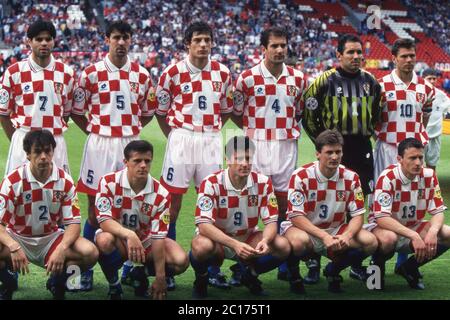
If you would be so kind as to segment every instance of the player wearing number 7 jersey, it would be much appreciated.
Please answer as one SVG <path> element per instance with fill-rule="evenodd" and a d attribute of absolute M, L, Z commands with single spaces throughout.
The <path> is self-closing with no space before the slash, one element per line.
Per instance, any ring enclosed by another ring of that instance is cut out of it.
<path fill-rule="evenodd" d="M 55 163 L 69 174 L 69 165 L 66 144 L 62 133 L 67 130 L 67 120 L 71 112 L 74 80 L 74 72 L 70 67 L 55 59 L 51 53 L 55 43 L 56 30 L 51 21 L 40 20 L 30 25 L 27 32 L 27 43 L 31 49 L 31 53 L 27 59 L 14 64 L 7 69 L 0 82 L 0 121 L 7 136 L 11 141 L 5 172 L 5 176 L 28 160 L 22 146 L 24 137 L 29 130 L 47 129 L 54 135 L 57 142 L 54 158 Z"/>
<path fill-rule="evenodd" d="M 131 44 L 132 30 L 130 24 L 120 21 L 108 25 L 105 42 L 109 47 L 108 55 L 102 60 L 86 68 L 83 72 L 74 93 L 74 101 L 72 113 L 72 117 L 75 122 L 88 136 L 84 150 L 77 187 L 77 191 L 88 194 L 89 204 L 89 216 L 84 228 L 83 236 L 92 241 L 98 225 L 95 215 L 94 208 L 95 197 L 99 181 L 103 175 L 123 168 L 123 150 L 130 141 L 138 139 L 141 130 L 151 119 L 154 112 L 148 109 L 149 100 L 154 99 L 154 93 L 148 71 L 137 63 L 131 61 L 127 54 Z M 91 289 L 92 277 L 86 276 L 82 282 L 83 290 Z"/>

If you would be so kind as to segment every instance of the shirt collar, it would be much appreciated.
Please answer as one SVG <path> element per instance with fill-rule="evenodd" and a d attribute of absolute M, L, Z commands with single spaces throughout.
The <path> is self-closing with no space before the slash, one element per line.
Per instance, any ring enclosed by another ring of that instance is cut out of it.
<path fill-rule="evenodd" d="M 199 73 L 203 71 L 207 71 L 207 72 L 211 71 L 211 60 L 209 59 L 207 64 L 206 65 L 203 69 L 200 69 L 195 66 L 189 61 L 189 57 L 186 57 L 185 62 L 187 68 L 191 74 L 194 74 Z"/>
<path fill-rule="evenodd" d="M 266 61 L 263 59 L 260 64 L 261 74 L 262 74 L 264 78 L 271 78 L 271 77 L 277 80 L 283 77 L 290 75 L 288 73 L 288 71 L 286 66 L 283 62 L 283 67 L 282 72 L 279 77 L 278 79 L 273 75 L 270 72 L 265 65 L 264 61 Z"/>
<path fill-rule="evenodd" d="M 37 64 L 30 55 L 28 58 L 28 62 L 30 67 L 33 72 L 39 72 L 43 70 L 53 71 L 55 68 L 55 60 L 52 54 L 50 57 L 50 61 L 49 64 L 45 67 L 43 67 Z"/>
<path fill-rule="evenodd" d="M 123 67 L 119 68 L 113 64 L 111 60 L 109 58 L 109 54 L 105 56 L 104 60 L 106 68 L 111 72 L 116 72 L 121 70 L 124 71 L 129 72 L 131 68 L 131 62 L 129 57 L 127 55 L 127 61 Z"/>
<path fill-rule="evenodd" d="M 33 183 L 38 183 L 41 185 L 45 185 L 50 182 L 53 181 L 57 181 L 59 178 L 58 168 L 57 167 L 54 161 L 52 163 L 52 172 L 51 174 L 45 183 L 42 183 L 35 178 L 31 171 L 31 165 L 29 161 L 25 166 L 26 174 L 28 182 Z"/>
<path fill-rule="evenodd" d="M 247 189 L 247 190 L 251 188 L 253 186 L 254 182 L 252 176 L 252 174 L 250 173 L 247 179 L 247 183 L 245 188 L 241 190 L 236 189 L 233 185 L 230 179 L 229 174 L 229 169 L 225 169 L 223 172 L 224 176 L 224 186 L 226 190 L 238 192 L 239 193 Z"/>
<path fill-rule="evenodd" d="M 321 172 L 319 166 L 319 161 L 315 161 L 314 163 L 314 167 L 317 180 L 322 183 L 323 182 L 329 181 L 333 181 L 337 182 L 339 177 L 339 168 L 341 167 L 338 167 L 334 175 L 330 178 L 325 177 Z"/>
<path fill-rule="evenodd" d="M 396 72 L 395 68 L 391 73 L 391 77 L 395 85 L 402 85 L 406 86 L 406 84 L 400 79 L 396 73 Z M 416 84 L 417 84 L 418 80 L 417 74 L 413 71 L 413 76 L 411 82 L 411 83 Z"/>
<path fill-rule="evenodd" d="M 397 166 L 395 170 L 397 170 L 397 173 L 403 185 L 405 185 L 409 184 L 413 182 L 418 182 L 420 176 L 416 175 L 413 180 L 410 180 L 407 176 L 403 174 L 400 164 L 397 164 Z"/>
<path fill-rule="evenodd" d="M 121 182 L 121 186 L 125 189 L 129 189 L 131 192 L 131 194 L 136 196 L 140 195 L 149 194 L 154 192 L 153 187 L 153 180 L 150 174 L 149 173 L 146 185 L 143 190 L 141 190 L 137 195 L 131 187 L 128 179 L 127 172 L 127 168 L 126 168 L 122 170 Z"/>

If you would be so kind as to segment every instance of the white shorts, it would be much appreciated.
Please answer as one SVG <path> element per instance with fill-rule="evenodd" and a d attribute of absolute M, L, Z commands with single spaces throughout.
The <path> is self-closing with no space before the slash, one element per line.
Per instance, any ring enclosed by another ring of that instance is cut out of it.
<path fill-rule="evenodd" d="M 62 238 L 64 231 L 63 229 L 59 229 L 55 232 L 46 236 L 40 237 L 27 237 L 21 236 L 17 234 L 10 229 L 7 229 L 8 234 L 19 244 L 25 253 L 28 260 L 34 264 L 39 266 L 45 268 L 45 264 L 50 255 L 54 249 L 52 247 L 55 242 L 58 238 Z"/>
<path fill-rule="evenodd" d="M 108 137 L 95 134 L 89 134 L 86 141 L 80 170 L 80 174 L 77 186 L 77 191 L 90 195 L 95 196 L 97 192 L 98 185 L 100 180 L 105 174 L 123 169 L 124 167 L 124 159 L 123 150 L 129 142 L 139 139 L 139 136 L 125 137 Z"/>
<path fill-rule="evenodd" d="M 429 143 L 425 146 L 425 161 L 428 166 L 432 166 L 436 167 L 440 157 L 441 145 L 441 136 L 437 136 L 437 137 L 429 139 Z"/>
<path fill-rule="evenodd" d="M 397 147 L 389 144 L 385 142 L 378 139 L 376 142 L 375 148 L 373 156 L 374 156 L 374 179 L 375 184 L 382 171 L 390 165 L 398 163 L 397 156 L 398 154 Z"/>
<path fill-rule="evenodd" d="M 23 149 L 23 142 L 25 135 L 30 131 L 23 129 L 17 129 L 13 134 L 10 145 L 8 155 L 7 161 L 5 169 L 5 176 L 12 172 L 15 169 L 23 164 L 28 162 L 26 153 Z M 56 147 L 54 151 L 53 159 L 57 166 L 58 167 L 64 169 L 69 175 L 70 173 L 66 143 L 62 134 L 54 136 L 56 143 Z"/>
<path fill-rule="evenodd" d="M 322 240 L 310 234 L 308 234 L 308 235 L 313 246 L 313 251 L 317 253 L 318 254 L 328 257 L 328 252 L 325 245 Z M 325 231 L 329 234 L 333 236 L 339 235 L 343 233 L 347 228 L 349 224 L 343 224 L 339 226 L 340 227 L 329 229 L 322 229 Z M 280 226 L 280 235 L 284 235 L 287 231 L 290 228 L 294 226 L 291 221 L 283 221 Z"/>
<path fill-rule="evenodd" d="M 171 193 L 182 194 L 186 192 L 192 179 L 194 179 L 195 186 L 198 187 L 205 177 L 220 170 L 223 162 L 222 141 L 221 133 L 209 133 L 195 132 L 184 129 L 172 129 L 168 138 L 161 178 L 161 182 Z"/>
<path fill-rule="evenodd" d="M 253 169 L 257 172 L 271 177 L 274 189 L 277 193 L 285 193 L 287 194 L 290 178 L 296 167 L 298 154 L 298 140 L 290 139 L 292 140 L 271 140 L 267 141 L 261 140 L 252 140 L 255 144 L 256 148 L 255 154 L 253 158 Z"/>

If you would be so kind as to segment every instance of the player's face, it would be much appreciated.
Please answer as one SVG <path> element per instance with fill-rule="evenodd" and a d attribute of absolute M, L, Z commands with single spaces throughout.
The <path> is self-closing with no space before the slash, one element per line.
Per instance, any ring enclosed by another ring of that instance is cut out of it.
<path fill-rule="evenodd" d="M 34 144 L 31 149 L 31 152 L 27 154 L 27 158 L 30 162 L 31 169 L 34 171 L 38 171 L 42 172 L 51 169 L 52 162 L 54 151 L 52 145 L 42 146 Z"/>
<path fill-rule="evenodd" d="M 420 148 L 414 148 L 412 147 L 405 150 L 403 157 L 398 156 L 398 160 L 401 166 L 403 173 L 410 179 L 412 179 L 421 172 L 423 166 L 424 158 L 424 149 Z"/>
<path fill-rule="evenodd" d="M 53 39 L 48 31 L 42 31 L 35 37 L 31 39 L 28 39 L 28 44 L 30 47 L 32 51 L 32 53 L 36 58 L 43 59 L 50 57 L 50 56 L 55 44 Z"/>
<path fill-rule="evenodd" d="M 233 159 L 227 159 L 227 163 L 231 176 L 237 176 L 241 178 L 246 177 L 250 174 L 252 166 L 251 162 L 253 157 L 253 153 L 249 152 L 247 152 L 240 151 L 233 153 L 232 158 Z"/>
<path fill-rule="evenodd" d="M 204 33 L 194 32 L 191 41 L 187 46 L 189 54 L 190 57 L 196 59 L 207 59 L 209 56 L 211 52 L 212 45 L 212 41 L 211 37 L 208 33 Z"/>
<path fill-rule="evenodd" d="M 405 73 L 409 73 L 413 72 L 416 62 L 416 55 L 414 47 L 410 49 L 406 48 L 400 48 L 397 54 L 397 56 L 393 56 L 393 60 L 396 65 L 396 67 L 400 72 Z"/>
<path fill-rule="evenodd" d="M 436 81 L 437 83 L 437 77 L 435 75 L 431 75 L 424 78 L 424 79 L 428 81 L 428 82 L 434 86 L 435 86 Z"/>
<path fill-rule="evenodd" d="M 321 152 L 316 152 L 316 156 L 319 161 L 319 164 L 321 171 L 334 172 L 339 167 L 343 154 L 342 147 L 339 143 L 334 145 L 327 145 L 323 146 Z"/>
<path fill-rule="evenodd" d="M 337 51 L 337 56 L 339 60 L 340 64 L 344 71 L 351 73 L 356 73 L 360 69 L 363 60 L 362 47 L 359 42 L 345 42 L 344 49 L 342 54 Z"/>
<path fill-rule="evenodd" d="M 268 41 L 267 48 L 263 48 L 265 59 L 269 62 L 276 65 L 284 63 L 287 56 L 288 49 L 287 45 L 287 41 L 285 37 L 279 37 L 270 35 Z"/>
<path fill-rule="evenodd" d="M 109 45 L 109 54 L 113 57 L 119 58 L 123 58 L 127 56 L 131 42 L 131 35 L 128 33 L 122 33 L 118 31 L 112 31 L 109 38 L 106 38 L 106 44 Z"/>
<path fill-rule="evenodd" d="M 152 159 L 152 154 L 150 151 L 145 153 L 141 153 L 136 151 L 131 153 L 129 160 L 125 160 L 125 164 L 128 170 L 128 175 L 136 179 L 143 179 L 143 178 L 147 179 L 150 170 Z"/>

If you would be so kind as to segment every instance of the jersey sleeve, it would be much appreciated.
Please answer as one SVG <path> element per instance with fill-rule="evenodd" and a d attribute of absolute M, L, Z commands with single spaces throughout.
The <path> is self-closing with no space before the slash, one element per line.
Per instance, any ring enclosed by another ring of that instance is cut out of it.
<path fill-rule="evenodd" d="M 79 80 L 75 87 L 73 94 L 72 114 L 80 115 L 84 115 L 88 110 L 88 106 L 90 98 L 91 93 L 90 86 L 90 82 L 87 74 L 85 69 L 82 73 Z"/>
<path fill-rule="evenodd" d="M 375 219 L 386 217 L 390 217 L 392 214 L 392 205 L 394 201 L 395 190 L 394 189 L 389 178 L 385 175 L 383 175 L 378 178 L 374 194 L 374 199 L 372 209 L 373 207 L 373 214 Z"/>
<path fill-rule="evenodd" d="M 9 69 L 7 69 L 3 75 L 3 76 L 0 81 L 0 115 L 9 115 L 12 111 L 14 108 L 14 99 L 12 93 L 13 93 L 12 89 L 13 83 L 11 74 Z"/>
<path fill-rule="evenodd" d="M 4 179 L 0 186 L 0 223 L 4 225 L 8 225 L 9 224 L 14 212 L 14 193 L 10 183 L 8 179 Z"/>
<path fill-rule="evenodd" d="M 259 209 L 259 215 L 264 225 L 271 223 L 278 222 L 278 208 L 277 199 L 274 192 L 271 180 L 269 179 L 266 184 L 264 188 L 265 190 L 264 194 L 262 198 L 261 205 Z"/>
<path fill-rule="evenodd" d="M 295 110 L 295 114 L 299 116 L 300 115 L 303 113 L 304 105 L 302 102 L 302 96 L 305 91 L 307 88 L 307 82 L 305 77 L 301 77 L 300 79 L 300 83 L 299 87 L 300 89 L 298 92 L 298 94 L 295 100 L 295 106 L 294 104 Z"/>
<path fill-rule="evenodd" d="M 170 204 L 170 197 L 167 191 L 161 187 L 160 185 L 158 189 L 157 200 L 157 209 L 151 221 L 151 239 L 165 239 L 167 236 L 170 220 L 169 206 Z"/>
<path fill-rule="evenodd" d="M 67 99 L 64 105 L 64 117 L 70 116 L 72 108 L 73 104 L 73 98 L 75 82 L 73 71 L 74 70 L 70 70 L 68 85 L 67 92 Z"/>
<path fill-rule="evenodd" d="M 199 190 L 196 207 L 195 218 L 195 223 L 196 225 L 204 223 L 214 224 L 217 214 L 217 201 L 215 192 L 213 184 L 208 180 L 204 180 L 201 185 Z"/>
<path fill-rule="evenodd" d="M 156 99 L 155 98 L 155 90 L 149 74 L 140 72 L 140 77 L 145 78 L 143 79 L 144 87 L 144 93 L 143 98 L 140 102 L 139 105 L 141 109 L 141 115 L 144 117 L 149 117 L 153 116 L 155 112 L 155 107 L 154 109 Z"/>
<path fill-rule="evenodd" d="M 300 178 L 297 174 L 291 176 L 289 183 L 288 196 L 288 201 L 287 216 L 289 220 L 293 219 L 294 217 L 301 216 L 306 216 L 305 204 L 306 194 L 303 184 Z"/>
<path fill-rule="evenodd" d="M 347 205 L 347 212 L 353 217 L 364 214 L 366 212 L 364 202 L 364 196 L 361 185 L 359 177 L 356 173 L 353 182 L 351 186 L 352 189 L 350 195 Z"/>
<path fill-rule="evenodd" d="M 427 200 L 427 211 L 432 215 L 434 215 L 442 212 L 447 209 L 444 204 L 442 195 L 438 180 L 436 174 L 434 173 L 432 178 L 430 191 L 429 196 Z"/>
<path fill-rule="evenodd" d="M 80 209 L 78 197 L 73 182 L 69 180 L 66 180 L 65 194 L 61 208 L 63 218 L 63 222 L 65 226 L 72 224 L 80 224 L 81 222 Z"/>
<path fill-rule="evenodd" d="M 247 102 L 246 90 L 246 86 L 245 81 L 241 73 L 235 83 L 235 86 L 233 94 L 233 100 L 234 104 L 233 109 L 233 113 L 238 116 L 241 116 L 244 112 L 244 108 Z"/>
<path fill-rule="evenodd" d="M 96 195 L 95 204 L 95 213 L 99 224 L 109 219 L 113 219 L 112 206 L 114 196 L 110 189 L 106 180 L 103 176 L 99 183 L 99 187 L 98 191 Z"/>
<path fill-rule="evenodd" d="M 224 82 L 224 89 L 220 102 L 220 112 L 223 113 L 229 113 L 233 112 L 233 86 L 230 72 L 228 70 L 226 79 Z"/>
<path fill-rule="evenodd" d="M 169 66 L 162 74 L 159 79 L 158 85 L 156 89 L 156 114 L 162 116 L 166 115 L 171 105 L 172 99 L 172 82 L 171 77 L 169 73 Z M 172 68 L 176 68 L 174 65 Z"/>

